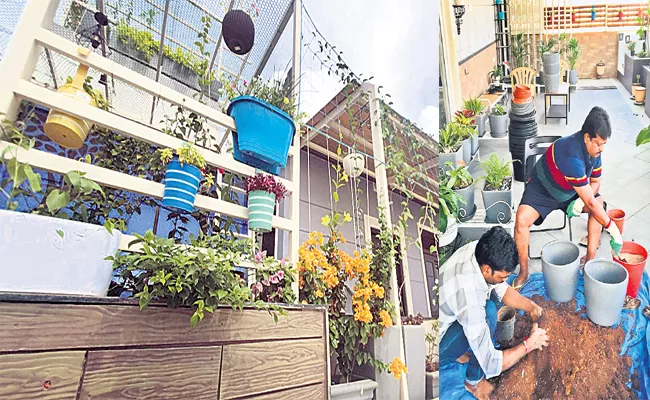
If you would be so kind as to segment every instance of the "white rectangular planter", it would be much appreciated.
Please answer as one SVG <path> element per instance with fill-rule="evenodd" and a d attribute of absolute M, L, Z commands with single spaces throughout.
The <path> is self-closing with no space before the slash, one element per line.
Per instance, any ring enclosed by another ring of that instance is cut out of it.
<path fill-rule="evenodd" d="M 332 385 L 330 390 L 331 400 L 372 400 L 374 395 L 375 390 L 378 386 L 377 382 L 367 379 L 348 383 Z"/>
<path fill-rule="evenodd" d="M 425 395 L 425 385 L 426 353 L 425 330 L 424 325 L 402 325 L 404 337 L 405 349 L 405 363 L 408 370 L 408 377 L 409 397 L 412 399 L 423 399 Z"/>
<path fill-rule="evenodd" d="M 0 264 L 0 291 L 47 293 L 99 296 L 106 296 L 112 275 L 112 262 L 103 259 L 114 254 L 119 248 L 121 233 L 114 230 L 112 235 L 102 226 L 30 214 L 0 210 L 0 253 L 2 257 Z"/>

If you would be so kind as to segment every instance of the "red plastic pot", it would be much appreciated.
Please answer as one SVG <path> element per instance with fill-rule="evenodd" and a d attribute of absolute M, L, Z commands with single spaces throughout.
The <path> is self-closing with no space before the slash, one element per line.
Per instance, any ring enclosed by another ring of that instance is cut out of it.
<path fill-rule="evenodd" d="M 575 23 L 576 21 L 576 14 L 574 13 L 571 14 L 571 19 L 572 23 Z"/>
<path fill-rule="evenodd" d="M 619 209 L 611 209 L 607 211 L 608 216 L 614 221 L 618 228 L 621 234 L 623 233 L 624 224 L 626 215 L 624 211 Z"/>
<path fill-rule="evenodd" d="M 622 11 L 619 11 L 618 16 L 619 21 L 622 21 L 623 19 L 624 14 L 623 13 Z"/>
<path fill-rule="evenodd" d="M 516 100 L 519 104 L 522 102 L 526 102 L 532 97 L 532 93 L 530 88 L 528 86 L 520 84 L 516 84 L 513 93 L 514 100 Z"/>
<path fill-rule="evenodd" d="M 625 262 L 613 256 L 613 260 L 623 266 L 629 272 L 629 279 L 626 294 L 636 299 L 642 279 L 648 254 L 646 249 L 642 246 L 634 242 L 626 241 L 623 244 L 620 254 L 625 254 L 638 255 L 643 257 L 643 261 L 636 263 Z"/>

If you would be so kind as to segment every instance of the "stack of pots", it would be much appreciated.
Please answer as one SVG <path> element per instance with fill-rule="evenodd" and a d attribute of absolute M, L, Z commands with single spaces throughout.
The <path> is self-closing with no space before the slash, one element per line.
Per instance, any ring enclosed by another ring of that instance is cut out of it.
<path fill-rule="evenodd" d="M 523 167 L 524 163 L 525 145 L 525 141 L 530 138 L 538 135 L 537 126 L 535 105 L 531 90 L 528 86 L 517 84 L 513 91 L 513 98 L 509 113 L 510 124 L 509 147 L 513 160 L 519 160 L 513 164 L 515 180 L 522 182 L 526 179 Z M 534 166 L 531 162 L 529 170 Z"/>
<path fill-rule="evenodd" d="M 560 72 L 560 54 L 557 52 L 547 52 L 543 54 L 543 60 L 544 82 L 546 92 L 557 92 L 561 81 Z"/>

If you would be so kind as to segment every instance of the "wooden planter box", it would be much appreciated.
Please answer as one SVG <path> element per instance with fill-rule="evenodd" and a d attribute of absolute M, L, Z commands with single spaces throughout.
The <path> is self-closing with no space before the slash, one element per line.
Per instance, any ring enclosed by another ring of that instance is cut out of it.
<path fill-rule="evenodd" d="M 14 294 L 0 294 L 0 400 L 95 399 L 327 399 L 328 392 L 327 317 L 325 308 L 312 306 L 286 306 L 288 316 L 280 316 L 277 325 L 267 312 L 247 309 L 241 312 L 226 308 L 218 309 L 213 316 L 206 313 L 206 318 L 193 329 L 189 324 L 190 312 L 186 309 L 173 310 L 163 306 L 153 306 L 142 312 L 133 300 Z"/>

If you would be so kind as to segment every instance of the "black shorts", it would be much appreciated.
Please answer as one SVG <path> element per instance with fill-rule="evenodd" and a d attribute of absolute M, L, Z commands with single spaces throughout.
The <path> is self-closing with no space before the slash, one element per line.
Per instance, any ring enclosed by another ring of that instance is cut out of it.
<path fill-rule="evenodd" d="M 570 199 L 564 202 L 560 202 L 551 196 L 539 180 L 530 177 L 521 200 L 520 205 L 524 204 L 530 206 L 538 212 L 540 217 L 533 223 L 538 226 L 542 224 L 547 216 L 554 210 L 562 210 L 565 214 L 570 203 L 579 197 L 577 193 Z M 601 193 L 597 193 L 595 197 L 599 197 Z"/>

